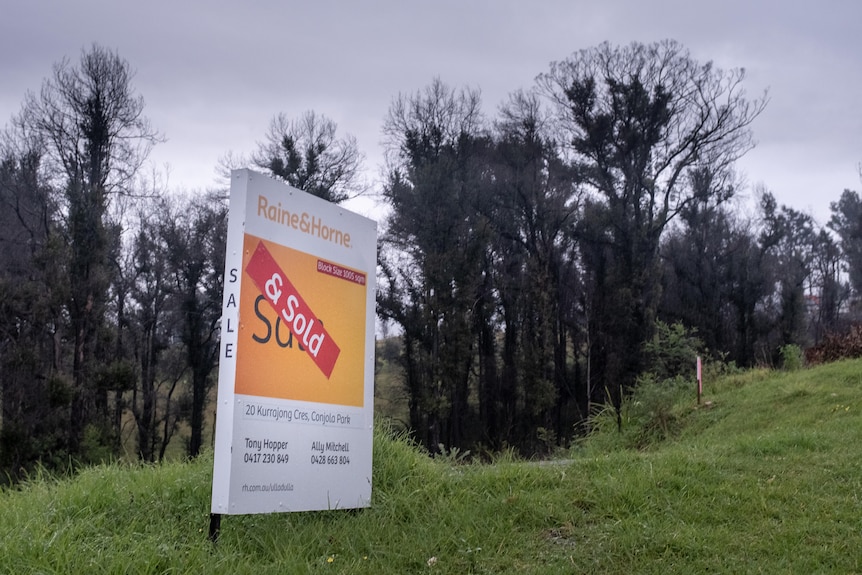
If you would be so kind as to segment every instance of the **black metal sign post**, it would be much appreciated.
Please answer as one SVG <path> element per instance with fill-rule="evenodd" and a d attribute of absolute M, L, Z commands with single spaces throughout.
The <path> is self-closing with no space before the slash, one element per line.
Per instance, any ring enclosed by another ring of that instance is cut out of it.
<path fill-rule="evenodd" d="M 214 544 L 217 543 L 220 531 L 221 514 L 215 513 L 211 513 L 210 518 L 209 534 L 209 538 Z"/>

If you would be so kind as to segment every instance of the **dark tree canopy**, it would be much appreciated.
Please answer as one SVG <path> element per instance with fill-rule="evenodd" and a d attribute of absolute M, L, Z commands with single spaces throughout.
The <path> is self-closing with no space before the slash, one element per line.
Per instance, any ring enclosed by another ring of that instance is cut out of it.
<path fill-rule="evenodd" d="M 107 192 L 125 192 L 154 145 L 160 138 L 144 114 L 144 99 L 136 94 L 132 82 L 134 74 L 128 62 L 116 53 L 94 44 L 90 49 L 84 50 L 77 67 L 65 58 L 55 65 L 52 76 L 44 82 L 40 92 L 27 94 L 22 119 L 29 131 L 43 143 L 54 174 L 66 179 L 61 188 L 73 184 Z"/>
<path fill-rule="evenodd" d="M 570 58 L 553 64 L 549 72 L 539 77 L 539 85 L 555 106 L 561 134 L 568 140 L 572 157 L 593 193 L 587 204 L 581 233 L 585 267 L 592 287 L 590 328 L 596 379 L 593 389 L 608 390 L 618 408 L 624 386 L 630 386 L 643 367 L 639 350 L 642 342 L 650 339 L 660 298 L 660 240 L 670 221 L 702 192 L 713 189 L 691 186 L 697 169 L 719 174 L 753 146 L 750 125 L 766 105 L 766 99 L 748 100 L 742 87 L 743 70 L 726 71 L 695 61 L 678 43 L 667 41 L 648 45 L 634 43 L 620 48 L 607 43 L 574 53 Z"/>
<path fill-rule="evenodd" d="M 339 203 L 364 193 L 364 185 L 360 180 L 362 165 L 364 158 L 357 145 L 356 139 L 350 135 L 337 137 L 337 124 L 330 119 L 313 111 L 307 111 L 301 117 L 291 120 L 283 112 L 272 119 L 264 140 L 252 157 L 253 163 L 292 186 L 334 203 Z"/>
<path fill-rule="evenodd" d="M 470 418 L 469 394 L 470 370 L 474 355 L 471 346 L 471 312 L 480 292 L 485 245 L 483 237 L 486 226 L 474 209 L 477 194 L 481 187 L 481 163 L 487 144 L 481 120 L 478 94 L 467 90 L 457 92 L 438 80 L 424 90 L 408 96 L 399 96 L 393 103 L 384 124 L 391 170 L 384 187 L 384 196 L 393 209 L 383 242 L 396 249 L 380 259 L 385 278 L 378 298 L 381 315 L 398 323 L 403 328 L 407 381 L 410 398 L 411 425 L 421 433 L 422 442 L 436 450 L 439 445 L 462 445 Z"/>
<path fill-rule="evenodd" d="M 832 216 L 828 226 L 837 234 L 841 241 L 842 251 L 847 262 L 849 278 L 852 286 L 857 292 L 862 291 L 862 202 L 857 192 L 845 188 L 838 202 L 831 203 Z"/>
<path fill-rule="evenodd" d="M 52 184 L 62 192 L 63 235 L 69 251 L 68 272 L 69 285 L 68 310 L 74 343 L 73 360 L 73 393 L 69 418 L 69 443 L 74 452 L 80 448 L 88 422 L 108 419 L 106 391 L 93 388 L 87 381 L 94 376 L 92 359 L 96 351 L 96 336 L 103 322 L 110 281 L 109 255 L 117 236 L 109 229 L 107 218 L 110 194 L 128 192 L 133 178 L 158 137 L 143 114 L 144 100 L 133 92 L 131 66 L 116 53 L 95 45 L 83 52 L 78 66 L 73 66 L 65 59 L 55 66 L 51 77 L 45 81 L 39 94 L 28 94 L 20 119 L 25 132 L 42 144 Z"/>

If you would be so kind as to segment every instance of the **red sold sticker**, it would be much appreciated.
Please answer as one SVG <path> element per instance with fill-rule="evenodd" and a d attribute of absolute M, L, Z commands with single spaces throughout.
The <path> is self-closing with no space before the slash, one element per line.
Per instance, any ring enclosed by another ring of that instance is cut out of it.
<path fill-rule="evenodd" d="M 296 338 L 300 341 L 306 352 L 329 380 L 341 350 L 328 333 L 320 321 L 284 273 L 262 241 L 258 245 L 247 266 L 246 271 L 259 289 Z"/>

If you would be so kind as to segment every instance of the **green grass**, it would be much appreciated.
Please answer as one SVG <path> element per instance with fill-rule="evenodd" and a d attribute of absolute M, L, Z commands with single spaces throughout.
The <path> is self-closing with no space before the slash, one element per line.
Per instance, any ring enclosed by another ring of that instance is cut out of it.
<path fill-rule="evenodd" d="M 641 442 L 631 418 L 623 435 L 602 424 L 591 438 L 572 450 L 571 461 L 539 464 L 502 457 L 493 464 L 454 465 L 451 461 L 429 459 L 405 440 L 378 427 L 375 438 L 373 502 L 369 509 L 351 511 L 224 517 L 219 544 L 208 542 L 211 457 L 150 467 L 113 465 L 91 468 L 72 479 L 35 478 L 19 489 L 0 492 L 0 573 L 399 573 L 733 573 L 861 573 L 862 564 L 862 360 L 787 373 L 756 371 L 706 383 L 704 406 L 684 396 L 674 405 L 672 434 L 660 441 Z"/>

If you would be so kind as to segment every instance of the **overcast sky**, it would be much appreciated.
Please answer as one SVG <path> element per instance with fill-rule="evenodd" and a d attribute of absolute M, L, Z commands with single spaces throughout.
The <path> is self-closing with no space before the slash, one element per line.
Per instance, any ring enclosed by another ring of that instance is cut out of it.
<path fill-rule="evenodd" d="M 480 88 L 486 113 L 491 117 L 509 92 L 533 86 L 535 77 L 572 53 L 607 40 L 615 44 L 675 39 L 688 48 L 695 59 L 747 70 L 746 90 L 752 98 L 768 87 L 771 101 L 753 127 L 758 146 L 739 165 L 752 189 L 760 183 L 773 192 L 780 202 L 813 214 L 822 225 L 828 219 L 830 203 L 846 188 L 862 191 L 859 173 L 862 151 L 862 4 L 853 0 L 783 1 L 725 0 L 706 3 L 693 0 L 374 0 L 216 0 L 198 1 L 152 0 L 133 3 L 89 0 L 0 0 L 0 125 L 18 111 L 28 90 L 37 91 L 55 63 L 65 56 L 77 63 L 82 50 L 96 43 L 118 52 L 136 72 L 134 87 L 145 98 L 147 116 L 168 140 L 156 148 L 150 160 L 159 168 L 171 166 L 170 188 L 194 190 L 215 186 L 217 159 L 228 152 L 249 153 L 263 136 L 271 118 L 281 111 L 294 118 L 310 108 L 336 121 L 340 132 L 354 135 L 367 158 L 368 178 L 375 179 L 381 162 L 380 129 L 392 99 L 400 93 L 414 93 L 438 77 L 450 86 Z M 374 217 L 369 203 L 353 208 Z"/>

